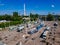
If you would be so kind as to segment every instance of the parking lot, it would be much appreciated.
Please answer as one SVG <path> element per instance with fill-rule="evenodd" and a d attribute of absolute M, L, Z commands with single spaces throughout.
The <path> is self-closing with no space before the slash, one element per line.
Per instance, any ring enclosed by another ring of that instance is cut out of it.
<path fill-rule="evenodd" d="M 17 32 L 17 30 L 12 30 L 12 31 L 10 31 L 8 29 L 3 31 L 0 31 L 0 38 L 3 43 L 7 44 L 7 45 L 18 45 L 20 43 L 21 45 L 46 45 L 47 43 L 46 41 L 48 41 L 49 42 L 49 44 L 53 44 L 53 42 L 51 42 L 52 40 L 51 39 L 46 39 L 46 40 L 43 39 L 43 38 L 40 38 L 40 35 L 43 33 L 44 30 L 46 27 L 43 27 L 38 32 L 32 34 L 29 34 L 26 32 L 26 29 L 23 30 L 22 32 Z M 57 26 L 57 28 L 55 29 L 56 31 L 55 31 L 55 35 L 54 34 L 51 34 L 52 36 L 50 37 L 49 35 L 47 35 L 47 38 L 49 36 L 49 38 L 52 38 L 54 35 L 56 40 L 54 42 L 56 43 L 54 43 L 55 45 L 60 45 L 60 41 L 59 40 L 60 40 L 59 34 L 60 34 L 60 30 L 59 30 L 60 28 L 59 27 L 60 25 Z M 45 25 L 47 25 L 48 27 L 53 27 L 54 21 L 45 21 L 44 23 L 45 23 Z M 54 31 L 53 30 L 54 30 L 54 28 L 52 28 L 52 31 L 49 31 L 49 32 L 53 33 Z M 32 26 L 31 29 L 34 28 L 35 26 Z M 27 28 L 27 30 L 31 31 Z M 26 38 L 25 36 L 27 36 Z M 44 41 L 41 40 L 44 40 Z M 44 42 L 45 41 L 45 42 Z"/>

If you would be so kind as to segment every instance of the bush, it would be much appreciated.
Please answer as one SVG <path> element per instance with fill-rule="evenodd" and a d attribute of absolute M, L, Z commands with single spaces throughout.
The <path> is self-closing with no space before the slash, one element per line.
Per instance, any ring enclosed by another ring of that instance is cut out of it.
<path fill-rule="evenodd" d="M 47 17 L 47 21 L 53 21 L 54 20 L 54 16 L 52 14 L 48 14 Z"/>
<path fill-rule="evenodd" d="M 60 22 L 60 17 L 58 19 Z"/>
<path fill-rule="evenodd" d="M 20 24 L 24 21 L 20 20 L 22 21 L 14 21 L 2 23 L 0 24 L 0 28 L 3 28 L 14 25 Z"/>

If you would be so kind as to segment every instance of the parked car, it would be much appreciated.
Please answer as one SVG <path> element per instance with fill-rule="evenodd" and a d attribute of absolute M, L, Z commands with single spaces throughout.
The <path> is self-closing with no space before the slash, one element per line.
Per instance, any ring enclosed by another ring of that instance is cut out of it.
<path fill-rule="evenodd" d="M 56 22 L 55 21 L 54 26 L 58 26 L 58 23 Z"/>
<path fill-rule="evenodd" d="M 17 32 L 19 32 L 23 30 L 24 28 L 24 26 L 18 26 L 17 28 Z"/>

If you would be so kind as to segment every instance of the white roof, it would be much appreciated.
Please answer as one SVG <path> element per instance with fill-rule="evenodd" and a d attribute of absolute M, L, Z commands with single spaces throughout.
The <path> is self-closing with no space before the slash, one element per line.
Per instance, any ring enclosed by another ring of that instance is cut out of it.
<path fill-rule="evenodd" d="M 43 35 L 47 35 L 48 33 L 48 31 L 45 31 Z"/>
<path fill-rule="evenodd" d="M 21 26 L 17 28 L 20 29 L 20 30 L 24 28 L 24 26 Z"/>
<path fill-rule="evenodd" d="M 51 29 L 49 28 L 51 27 L 46 27 L 47 30 Z"/>
<path fill-rule="evenodd" d="M 16 26 L 9 26 L 10 31 L 11 30 L 14 30 L 18 27 Z"/>
<path fill-rule="evenodd" d="M 25 16 L 23 19 L 29 20 L 30 18 L 29 17 L 25 18 Z"/>
<path fill-rule="evenodd" d="M 0 22 L 8 22 L 5 20 L 0 20 Z"/>

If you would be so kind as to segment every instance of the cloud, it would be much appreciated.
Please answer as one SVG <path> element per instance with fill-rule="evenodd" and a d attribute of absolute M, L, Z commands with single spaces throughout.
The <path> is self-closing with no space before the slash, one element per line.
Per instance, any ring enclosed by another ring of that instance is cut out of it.
<path fill-rule="evenodd" d="M 51 7 L 55 7 L 55 5 L 51 5 Z"/>

